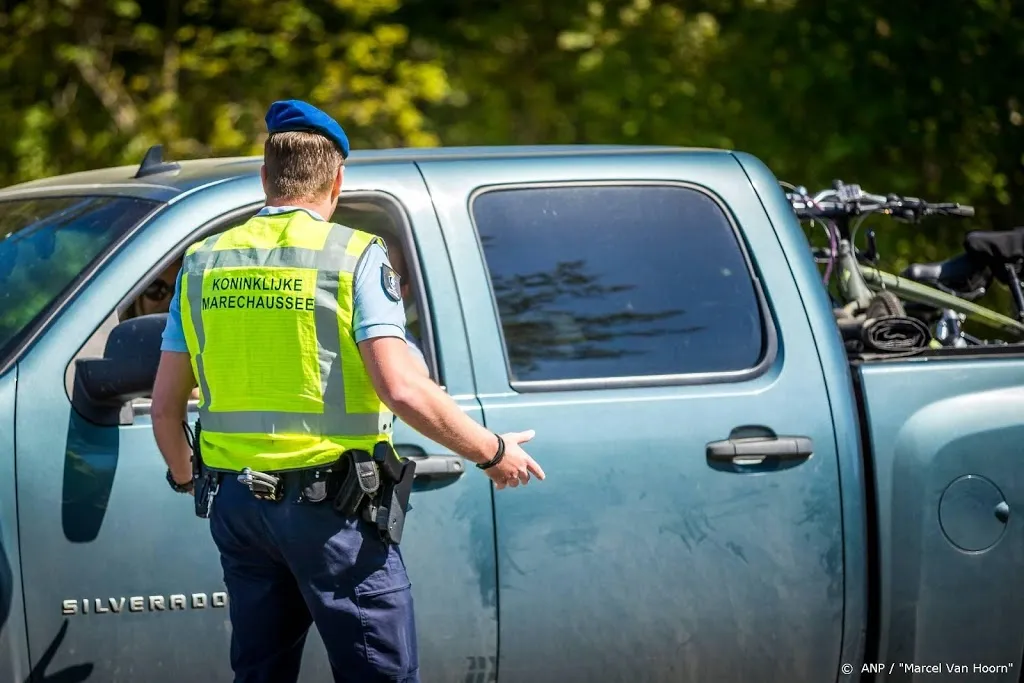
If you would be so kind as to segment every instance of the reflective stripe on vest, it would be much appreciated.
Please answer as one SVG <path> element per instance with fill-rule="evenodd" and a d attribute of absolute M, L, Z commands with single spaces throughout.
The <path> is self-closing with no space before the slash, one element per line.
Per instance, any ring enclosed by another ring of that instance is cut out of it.
<path fill-rule="evenodd" d="M 360 258 L 375 238 L 370 234 L 319 221 L 300 211 L 292 213 L 256 217 L 236 228 L 193 245 L 185 254 L 181 298 L 183 325 L 199 388 L 204 460 L 211 466 L 237 470 L 245 466 L 266 470 L 320 465 L 334 459 L 346 448 L 367 448 L 380 439 L 389 439 L 393 417 L 375 393 L 352 336 L 352 277 Z"/>

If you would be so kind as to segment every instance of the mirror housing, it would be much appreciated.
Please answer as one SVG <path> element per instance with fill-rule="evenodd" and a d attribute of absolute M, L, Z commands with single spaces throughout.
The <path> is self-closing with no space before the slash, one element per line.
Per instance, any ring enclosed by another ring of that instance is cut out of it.
<path fill-rule="evenodd" d="M 136 317 L 120 323 L 109 333 L 102 358 L 79 359 L 75 363 L 75 376 L 72 397 L 72 402 L 76 410 L 89 421 L 106 426 L 129 424 L 133 421 L 133 413 L 127 403 L 134 399 L 151 395 L 161 354 L 160 348 L 163 331 L 166 325 L 167 313 L 160 313 Z"/>

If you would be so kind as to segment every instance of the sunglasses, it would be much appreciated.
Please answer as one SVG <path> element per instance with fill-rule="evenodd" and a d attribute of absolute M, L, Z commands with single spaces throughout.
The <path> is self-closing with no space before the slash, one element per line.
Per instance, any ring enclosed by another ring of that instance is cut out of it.
<path fill-rule="evenodd" d="M 172 287 L 162 280 L 157 279 L 144 290 L 143 295 L 148 299 L 155 302 L 160 302 L 167 298 L 173 291 Z"/>

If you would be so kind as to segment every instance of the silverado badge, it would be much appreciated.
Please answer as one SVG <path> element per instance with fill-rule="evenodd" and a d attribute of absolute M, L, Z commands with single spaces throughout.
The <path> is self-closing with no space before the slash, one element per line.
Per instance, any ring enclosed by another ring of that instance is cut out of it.
<path fill-rule="evenodd" d="M 191 609 L 222 608 L 227 605 L 227 592 L 216 592 L 209 595 L 205 593 L 182 594 L 121 597 L 67 599 L 62 602 L 62 614 L 66 616 L 96 614 L 118 614 L 124 612 L 159 612 Z"/>

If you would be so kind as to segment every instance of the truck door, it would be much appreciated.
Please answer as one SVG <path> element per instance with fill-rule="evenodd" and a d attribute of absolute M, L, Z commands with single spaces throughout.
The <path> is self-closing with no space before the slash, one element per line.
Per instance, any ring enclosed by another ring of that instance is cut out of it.
<path fill-rule="evenodd" d="M 495 492 L 500 613 L 499 682 L 591 680 L 812 682 L 835 679 L 842 637 L 844 566 L 835 435 L 819 359 L 795 283 L 762 207 L 733 155 L 689 152 L 548 158 L 526 157 L 420 164 L 450 247 L 466 312 L 473 365 L 487 426 L 497 432 L 536 429 L 536 438 L 525 447 L 546 470 L 548 480 Z"/>
<path fill-rule="evenodd" d="M 18 390 L 18 479 L 26 611 L 33 662 L 49 655 L 49 671 L 93 672 L 90 680 L 158 683 L 187 680 L 230 681 L 229 657 L 230 627 L 219 558 L 206 521 L 194 517 L 191 498 L 173 493 L 164 480 L 165 467 L 153 437 L 147 399 L 134 401 L 121 425 L 94 425 L 71 404 L 66 381 L 73 376 L 73 359 L 102 356 L 106 337 L 117 320 L 112 311 L 119 301 L 136 296 L 164 268 L 169 255 L 184 249 L 199 229 L 223 230 L 255 213 L 263 197 L 257 176 L 172 205 L 110 262 L 21 363 Z M 423 680 L 463 680 L 469 672 L 485 673 L 493 668 L 497 634 L 493 523 L 489 481 L 480 473 L 467 472 L 441 448 L 398 423 L 395 438 L 407 455 L 427 457 L 413 493 L 402 548 L 412 582 L 418 625 Z M 426 356 L 454 397 L 470 414 L 481 417 L 470 374 L 463 322 L 454 291 L 451 268 L 423 182 L 411 163 L 403 167 L 354 167 L 347 171 L 345 201 L 358 201 L 365 210 L 376 204 L 410 238 L 415 225 L 414 271 L 438 308 L 420 306 L 422 330 L 427 330 Z M 301 681 L 330 680 L 330 667 L 314 627 L 307 641 Z"/>
<path fill-rule="evenodd" d="M 28 650 L 25 635 L 21 586 L 22 586 L 17 523 L 17 513 L 15 481 L 14 438 L 15 392 L 17 381 L 17 367 L 13 366 L 0 374 L 0 560 L 0 679 L 21 682 L 30 676 L 27 661 Z"/>

